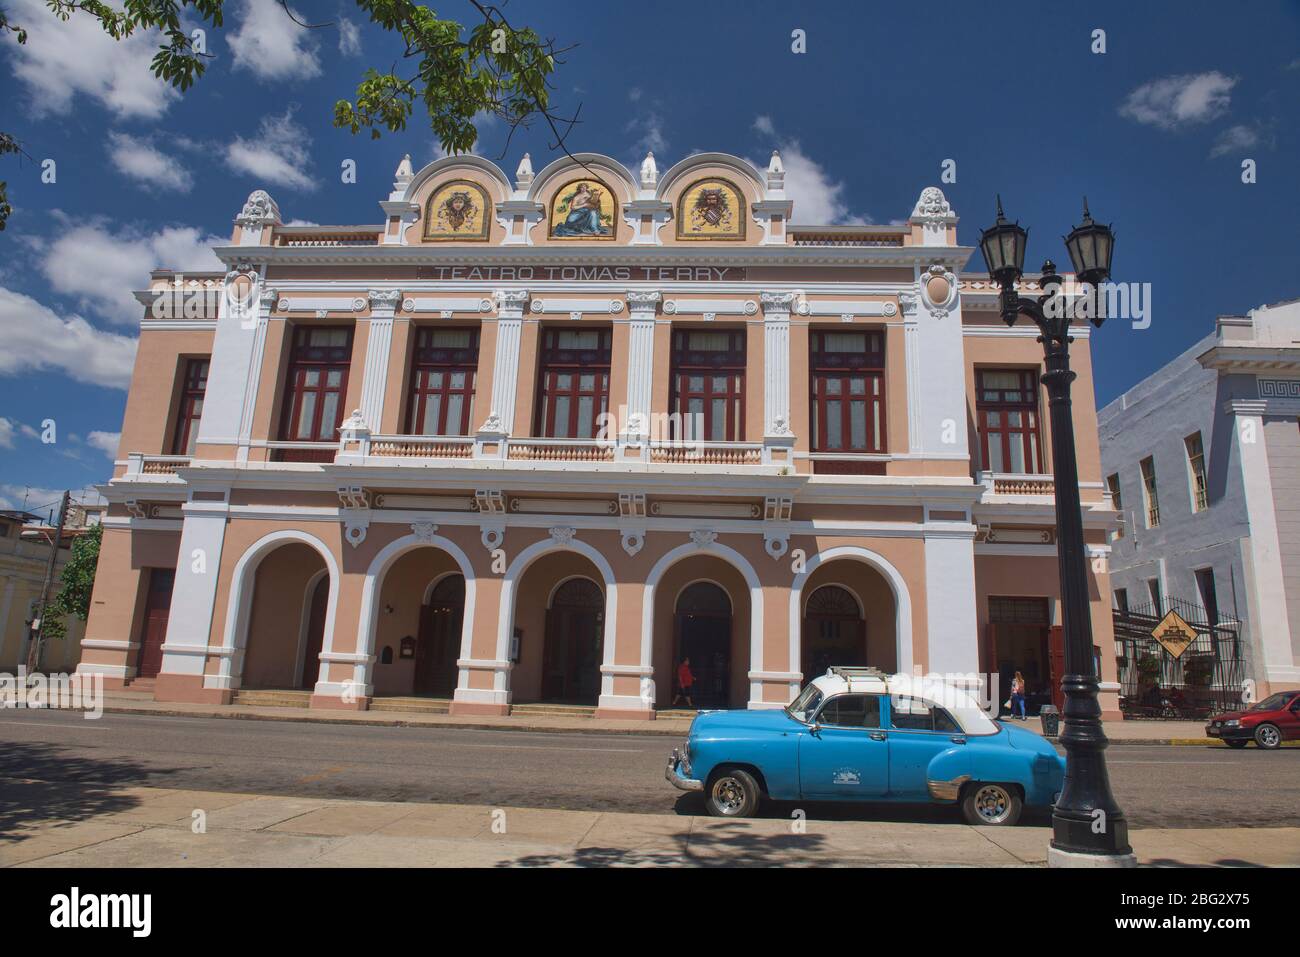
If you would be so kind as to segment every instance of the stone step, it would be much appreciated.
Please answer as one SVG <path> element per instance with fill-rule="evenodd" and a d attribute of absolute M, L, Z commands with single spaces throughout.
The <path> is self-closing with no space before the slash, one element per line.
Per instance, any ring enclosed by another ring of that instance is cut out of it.
<path fill-rule="evenodd" d="M 369 706 L 369 711 L 441 714 L 449 713 L 450 699 L 431 698 L 411 696 L 394 696 L 390 697 L 376 697 L 371 700 Z"/>
<path fill-rule="evenodd" d="M 540 702 L 536 703 L 515 704 L 511 706 L 511 714 L 536 715 L 559 715 L 573 717 L 593 717 L 596 710 L 594 706 L 571 705 L 552 703 Z"/>
<path fill-rule="evenodd" d="M 290 707 L 307 709 L 310 704 L 311 693 L 307 691 L 281 690 L 238 690 L 233 693 L 232 704 L 244 706 L 263 707 Z"/>

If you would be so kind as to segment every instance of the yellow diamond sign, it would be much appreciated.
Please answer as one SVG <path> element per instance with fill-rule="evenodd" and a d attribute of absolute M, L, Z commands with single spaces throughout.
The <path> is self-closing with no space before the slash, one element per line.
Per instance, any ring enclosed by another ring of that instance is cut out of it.
<path fill-rule="evenodd" d="M 1171 610 L 1152 631 L 1152 635 L 1174 659 L 1178 659 L 1196 637 L 1196 630 L 1175 612 Z"/>

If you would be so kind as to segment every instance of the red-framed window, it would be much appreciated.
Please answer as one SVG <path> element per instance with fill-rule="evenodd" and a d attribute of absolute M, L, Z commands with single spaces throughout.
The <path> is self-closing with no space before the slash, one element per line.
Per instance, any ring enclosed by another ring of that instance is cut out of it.
<path fill-rule="evenodd" d="M 344 405 L 352 347 L 352 328 L 336 326 L 299 326 L 294 329 L 288 369 L 280 435 L 282 440 L 308 442 L 333 442 L 338 440 L 337 430 L 344 416 Z"/>
<path fill-rule="evenodd" d="M 177 455 L 193 455 L 203 406 L 209 367 L 209 360 L 206 356 L 186 359 L 181 385 L 176 425 L 171 452 Z"/>
<path fill-rule="evenodd" d="M 978 369 L 976 373 L 976 412 L 985 469 L 996 472 L 1026 474 L 1042 474 L 1042 465 L 1040 449 L 1038 387 L 1036 370 Z"/>
<path fill-rule="evenodd" d="M 542 332 L 538 387 L 538 399 L 533 433 L 540 437 L 594 439 L 600 430 L 600 417 L 607 412 L 608 402 L 612 333 L 608 328 L 584 328 L 568 329 L 544 328 Z"/>
<path fill-rule="evenodd" d="M 412 362 L 406 433 L 418 435 L 469 435 L 473 421 L 476 377 L 480 334 L 479 329 L 422 327 L 417 330 Z"/>
<path fill-rule="evenodd" d="M 746 347 L 744 330 L 707 330 L 681 329 L 673 331 L 671 363 L 671 403 L 673 438 L 697 441 L 741 441 L 744 436 L 744 419 Z"/>
<path fill-rule="evenodd" d="M 884 333 L 880 331 L 830 331 L 812 330 L 810 337 L 810 384 L 811 448 L 813 452 L 842 453 L 884 453 L 886 449 L 886 434 L 884 366 Z"/>

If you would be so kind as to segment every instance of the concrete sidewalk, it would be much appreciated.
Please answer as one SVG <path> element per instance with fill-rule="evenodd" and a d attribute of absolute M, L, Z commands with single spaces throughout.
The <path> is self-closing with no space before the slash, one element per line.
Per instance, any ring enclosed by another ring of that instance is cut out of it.
<path fill-rule="evenodd" d="M 803 834 L 787 819 L 728 821 L 699 817 L 281 797 L 137 787 L 77 787 L 11 780 L 0 787 L 0 866 L 79 867 L 206 867 L 239 866 L 297 867 L 782 866 L 1044 866 L 1051 830 L 1042 823 L 1011 828 L 976 828 L 954 823 L 806 822 Z M 1135 830 L 1130 837 L 1141 864 L 1158 866 L 1300 866 L 1300 828 Z M 196 810 L 203 812 L 205 831 L 195 834 Z"/>
<path fill-rule="evenodd" d="M 286 707 L 235 705 L 209 705 L 153 701 L 152 696 L 143 692 L 106 692 L 104 712 L 263 720 L 293 721 L 402 727 L 429 727 L 574 733 L 655 735 L 680 738 L 689 731 L 690 719 L 661 717 L 653 721 L 633 721 L 577 716 L 538 715 L 521 713 L 501 717 L 485 716 L 468 717 L 426 713 L 372 712 L 335 711 Z M 1204 736 L 1204 723 L 1188 721 L 1120 721 L 1105 721 L 1105 732 L 1113 744 L 1225 746 Z M 1040 732 L 1039 720 L 1032 719 L 1015 724 L 1035 732 Z"/>

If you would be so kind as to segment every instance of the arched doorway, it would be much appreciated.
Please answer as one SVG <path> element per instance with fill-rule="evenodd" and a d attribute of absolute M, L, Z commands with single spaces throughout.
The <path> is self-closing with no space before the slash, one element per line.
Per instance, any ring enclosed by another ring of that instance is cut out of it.
<path fill-rule="evenodd" d="M 687 658 L 695 680 L 692 696 L 693 704 L 700 709 L 719 709 L 728 707 L 731 674 L 732 612 L 730 598 L 725 590 L 711 581 L 701 581 L 688 585 L 678 596 L 675 611 L 675 645 L 672 700 L 676 699 L 678 688 L 676 668 Z"/>
<path fill-rule="evenodd" d="M 827 584 L 817 588 L 807 599 L 802 634 L 802 670 L 805 684 L 818 675 L 824 674 L 829 666 L 868 666 L 866 628 L 863 611 L 856 597 L 841 585 Z"/>
<path fill-rule="evenodd" d="M 465 597 L 465 578 L 458 574 L 449 574 L 437 581 L 431 591 L 428 601 L 422 606 L 415 664 L 414 694 L 438 697 L 450 697 L 454 691 L 458 675 L 457 662 L 461 644 Z"/>
<path fill-rule="evenodd" d="M 317 683 L 328 615 L 330 576 L 324 560 L 315 548 L 301 540 L 288 540 L 259 555 L 251 579 L 251 597 L 247 605 L 240 687 L 251 689 L 312 689 Z"/>
<path fill-rule="evenodd" d="M 564 582 L 554 591 L 546 615 L 541 690 L 542 700 L 595 706 L 600 693 L 601 679 L 600 670 L 604 624 L 604 596 L 598 585 L 586 578 L 574 577 Z"/>
<path fill-rule="evenodd" d="M 313 584 L 309 583 L 306 602 L 307 612 L 304 621 L 304 647 L 299 688 L 306 690 L 313 690 L 319 678 L 320 664 L 320 655 L 322 650 L 329 591 L 329 575 L 322 570 Z"/>

